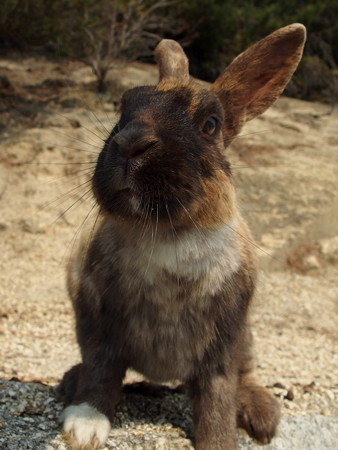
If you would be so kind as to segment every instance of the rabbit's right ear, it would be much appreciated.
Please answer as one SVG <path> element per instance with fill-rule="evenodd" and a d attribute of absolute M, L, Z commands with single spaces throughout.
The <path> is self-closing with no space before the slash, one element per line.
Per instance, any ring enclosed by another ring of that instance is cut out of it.
<path fill-rule="evenodd" d="M 295 70 L 301 58 L 306 36 L 306 28 L 301 24 L 292 24 L 276 31 L 252 46 L 235 59 L 212 85 L 211 89 L 220 99 L 224 109 L 225 119 L 224 134 L 232 138 L 238 133 L 245 122 L 264 112 L 279 97 Z"/>

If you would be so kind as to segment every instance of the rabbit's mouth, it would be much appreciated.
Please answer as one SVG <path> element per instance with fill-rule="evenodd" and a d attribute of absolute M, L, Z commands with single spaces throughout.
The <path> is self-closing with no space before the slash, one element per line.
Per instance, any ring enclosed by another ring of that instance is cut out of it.
<path fill-rule="evenodd" d="M 135 161 L 132 159 L 127 159 L 124 163 L 123 161 L 123 165 L 121 168 L 121 178 L 120 183 L 122 186 L 124 190 L 128 190 L 130 191 L 132 190 L 133 180 L 133 172 L 135 169 Z"/>

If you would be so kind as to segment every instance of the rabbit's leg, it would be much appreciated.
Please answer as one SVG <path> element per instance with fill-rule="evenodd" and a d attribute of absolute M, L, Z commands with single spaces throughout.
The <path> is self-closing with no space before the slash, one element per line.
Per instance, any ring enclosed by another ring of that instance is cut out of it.
<path fill-rule="evenodd" d="M 248 328 L 243 341 L 240 354 L 240 360 L 239 375 L 236 400 L 237 406 L 237 424 L 240 428 L 244 428 L 250 436 L 262 443 L 267 443 L 274 437 L 280 418 L 280 406 L 276 398 L 265 388 L 258 383 L 254 375 L 253 367 L 254 367 L 251 349 L 252 345 L 252 337 L 250 329 Z"/>
<path fill-rule="evenodd" d="M 71 404 L 65 408 L 62 419 L 64 423 L 63 428 L 65 432 L 70 434 L 75 440 L 78 445 L 82 446 L 89 445 L 93 448 L 103 445 L 108 436 L 111 427 L 110 422 L 114 413 L 115 406 L 120 398 L 122 382 L 125 372 L 125 367 L 122 363 L 100 365 L 95 367 L 91 367 L 82 363 L 74 367 L 65 374 L 58 390 L 61 399 Z M 73 390 L 72 396 L 69 394 Z"/>
<path fill-rule="evenodd" d="M 235 400 L 237 377 L 235 373 L 231 372 L 226 374 L 216 373 L 202 379 L 194 380 L 189 386 L 193 404 L 194 420 L 195 446 L 196 450 L 232 450 L 236 448 L 236 407 Z"/>
<path fill-rule="evenodd" d="M 64 374 L 62 379 L 60 383 L 56 389 L 56 395 L 58 399 L 65 404 L 68 405 L 73 402 L 76 394 L 79 380 L 80 380 L 81 372 L 84 364 L 81 363 L 74 366 Z"/>

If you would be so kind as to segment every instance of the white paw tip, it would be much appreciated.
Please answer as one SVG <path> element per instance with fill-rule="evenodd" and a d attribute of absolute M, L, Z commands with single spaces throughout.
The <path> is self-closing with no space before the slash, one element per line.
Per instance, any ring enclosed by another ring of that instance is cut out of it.
<path fill-rule="evenodd" d="M 66 407 L 62 415 L 63 423 L 63 429 L 65 433 L 70 433 L 80 447 L 84 447 L 90 445 L 94 448 L 100 447 L 104 444 L 108 437 L 111 427 L 110 423 L 107 417 L 96 409 L 87 403 L 82 403 L 78 405 L 71 405 Z"/>

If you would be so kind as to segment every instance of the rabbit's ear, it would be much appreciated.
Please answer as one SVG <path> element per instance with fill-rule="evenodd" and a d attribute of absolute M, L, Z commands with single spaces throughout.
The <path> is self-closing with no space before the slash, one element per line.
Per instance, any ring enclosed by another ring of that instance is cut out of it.
<path fill-rule="evenodd" d="M 225 127 L 231 127 L 235 135 L 244 123 L 262 113 L 275 101 L 282 92 L 297 67 L 302 54 L 306 36 L 306 30 L 304 26 L 296 23 L 277 30 L 252 46 L 234 60 L 212 85 L 211 90 L 218 95 L 223 105 L 226 120 Z"/>
<path fill-rule="evenodd" d="M 175 41 L 168 39 L 162 39 L 155 49 L 155 57 L 159 67 L 159 82 L 170 80 L 182 83 L 189 83 L 189 64 L 188 59 L 180 45 Z"/>

